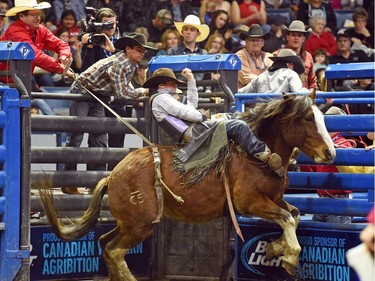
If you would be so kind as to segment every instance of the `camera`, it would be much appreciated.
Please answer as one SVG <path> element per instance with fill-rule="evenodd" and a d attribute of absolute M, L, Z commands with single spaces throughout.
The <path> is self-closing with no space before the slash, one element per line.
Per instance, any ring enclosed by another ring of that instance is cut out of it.
<path fill-rule="evenodd" d="M 88 44 L 93 44 L 91 45 L 97 46 L 104 45 L 105 43 L 105 37 L 101 32 L 104 30 L 109 30 L 113 29 L 114 23 L 112 22 L 99 22 L 95 21 L 98 20 L 95 16 L 97 13 L 97 9 L 96 9 L 92 7 L 87 7 L 85 8 L 86 16 L 87 14 L 86 19 L 83 19 L 79 24 L 82 32 L 85 33 L 89 33 Z"/>

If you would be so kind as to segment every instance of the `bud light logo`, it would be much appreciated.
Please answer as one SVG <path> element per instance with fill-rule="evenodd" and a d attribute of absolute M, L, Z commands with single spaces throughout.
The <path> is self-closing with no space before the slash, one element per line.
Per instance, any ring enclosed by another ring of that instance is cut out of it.
<path fill-rule="evenodd" d="M 266 251 L 268 243 L 271 239 L 280 236 L 280 233 L 275 232 L 273 233 L 269 233 L 263 234 L 256 236 L 247 242 L 243 247 L 241 251 L 241 261 L 244 266 L 250 271 L 255 274 L 263 276 L 267 275 L 260 270 L 267 271 L 269 267 L 281 267 L 281 257 L 276 257 L 270 260 L 266 259 Z"/>

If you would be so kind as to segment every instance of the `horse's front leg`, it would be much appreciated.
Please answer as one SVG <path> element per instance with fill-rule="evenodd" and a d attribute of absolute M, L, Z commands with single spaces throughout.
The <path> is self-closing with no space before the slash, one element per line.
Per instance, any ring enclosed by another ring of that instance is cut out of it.
<path fill-rule="evenodd" d="M 296 232 L 297 223 L 290 212 L 280 207 L 268 198 L 257 198 L 257 202 L 250 206 L 250 210 L 251 214 L 255 215 L 261 218 L 272 221 L 280 225 L 284 232 L 283 233 L 284 239 L 278 244 L 285 250 L 281 252 L 284 254 L 281 259 L 282 261 L 282 265 L 287 272 L 291 275 L 295 275 L 297 269 L 299 256 L 301 249 L 297 239 Z M 275 249 L 278 253 L 281 249 Z"/>
<path fill-rule="evenodd" d="M 269 243 L 267 247 L 266 254 L 267 259 L 271 259 L 275 257 L 281 256 L 285 250 L 286 244 L 287 242 L 285 237 L 285 233 L 283 233 L 281 237 L 278 239 Z M 297 229 L 300 219 L 300 213 L 298 209 L 284 200 L 281 200 L 277 205 L 287 211 L 291 214 L 295 221 L 295 228 Z"/>

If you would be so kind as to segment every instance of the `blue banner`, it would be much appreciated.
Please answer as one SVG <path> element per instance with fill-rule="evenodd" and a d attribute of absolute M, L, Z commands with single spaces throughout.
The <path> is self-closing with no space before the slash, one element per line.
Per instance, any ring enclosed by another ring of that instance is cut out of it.
<path fill-rule="evenodd" d="M 31 228 L 31 239 L 30 270 L 31 280 L 50 280 L 57 279 L 64 280 L 82 278 L 90 278 L 102 276 L 108 276 L 106 265 L 102 257 L 102 249 L 99 243 L 99 237 L 113 229 L 117 225 L 113 224 L 100 224 L 83 237 L 75 241 L 69 242 L 59 239 L 49 226 L 37 226 Z M 149 276 L 150 272 L 150 257 L 151 255 L 149 238 L 132 249 L 126 256 L 126 261 L 130 269 L 135 276 Z"/>
<path fill-rule="evenodd" d="M 356 229 L 353 230 L 333 229 L 310 227 L 305 228 L 300 226 L 297 230 L 297 237 L 302 249 L 299 258 L 299 263 L 295 280 L 314 281 L 351 281 L 358 280 L 354 271 L 348 266 L 345 255 L 347 250 L 360 244 L 359 236 L 360 230 Z M 278 239 L 283 232 L 279 226 L 257 224 L 253 223 L 240 224 L 245 241 L 243 243 L 237 236 L 236 243 L 236 257 L 235 259 L 237 280 L 263 280 L 267 281 L 276 280 L 280 280 L 280 276 L 284 274 L 281 257 L 276 257 L 271 260 L 266 260 L 266 250 L 268 243 Z"/>

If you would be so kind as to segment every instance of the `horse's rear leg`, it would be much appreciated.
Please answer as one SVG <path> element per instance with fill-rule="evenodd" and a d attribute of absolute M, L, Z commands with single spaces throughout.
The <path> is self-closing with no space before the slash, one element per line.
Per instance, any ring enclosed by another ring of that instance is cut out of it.
<path fill-rule="evenodd" d="M 117 226 L 109 232 L 103 235 L 99 238 L 99 242 L 102 249 L 103 249 L 102 254 L 103 252 L 103 257 L 107 266 L 108 271 L 110 279 L 112 280 L 114 278 L 111 278 L 111 272 L 115 271 L 116 269 L 115 265 L 111 262 L 111 260 L 108 255 L 105 249 L 108 243 L 116 237 L 119 233 L 119 227 Z"/>
<path fill-rule="evenodd" d="M 284 231 L 283 236 L 285 237 L 284 242 L 280 242 L 280 246 L 284 247 L 285 251 L 283 251 L 284 255 L 281 259 L 282 261 L 282 265 L 285 269 L 290 275 L 295 275 L 297 270 L 299 254 L 301 250 L 301 248 L 298 242 L 296 234 L 296 222 L 291 213 L 281 208 L 268 198 L 264 198 L 263 200 L 258 198 L 256 204 L 251 205 L 251 213 L 264 219 L 270 220 L 280 225 Z"/>
<path fill-rule="evenodd" d="M 149 226 L 139 226 L 135 229 L 123 228 L 119 227 L 115 232 L 118 233 L 109 233 L 105 239 L 109 239 L 112 235 L 112 234 L 117 235 L 108 243 L 103 250 L 107 259 L 107 264 L 111 265 L 108 268 L 110 279 L 112 281 L 136 281 L 135 277 L 134 277 L 129 269 L 125 260 L 125 255 L 135 246 L 144 240 L 151 235 L 154 225 L 150 224 Z"/>
<path fill-rule="evenodd" d="M 284 232 L 283 232 L 282 236 L 278 239 L 269 243 L 267 249 L 266 253 L 267 259 L 271 259 L 275 257 L 281 256 L 284 253 L 287 241 L 286 240 Z M 300 213 L 298 209 L 284 200 L 281 200 L 278 204 L 278 206 L 289 212 L 293 217 L 295 221 L 295 228 L 297 229 L 300 219 Z"/>

